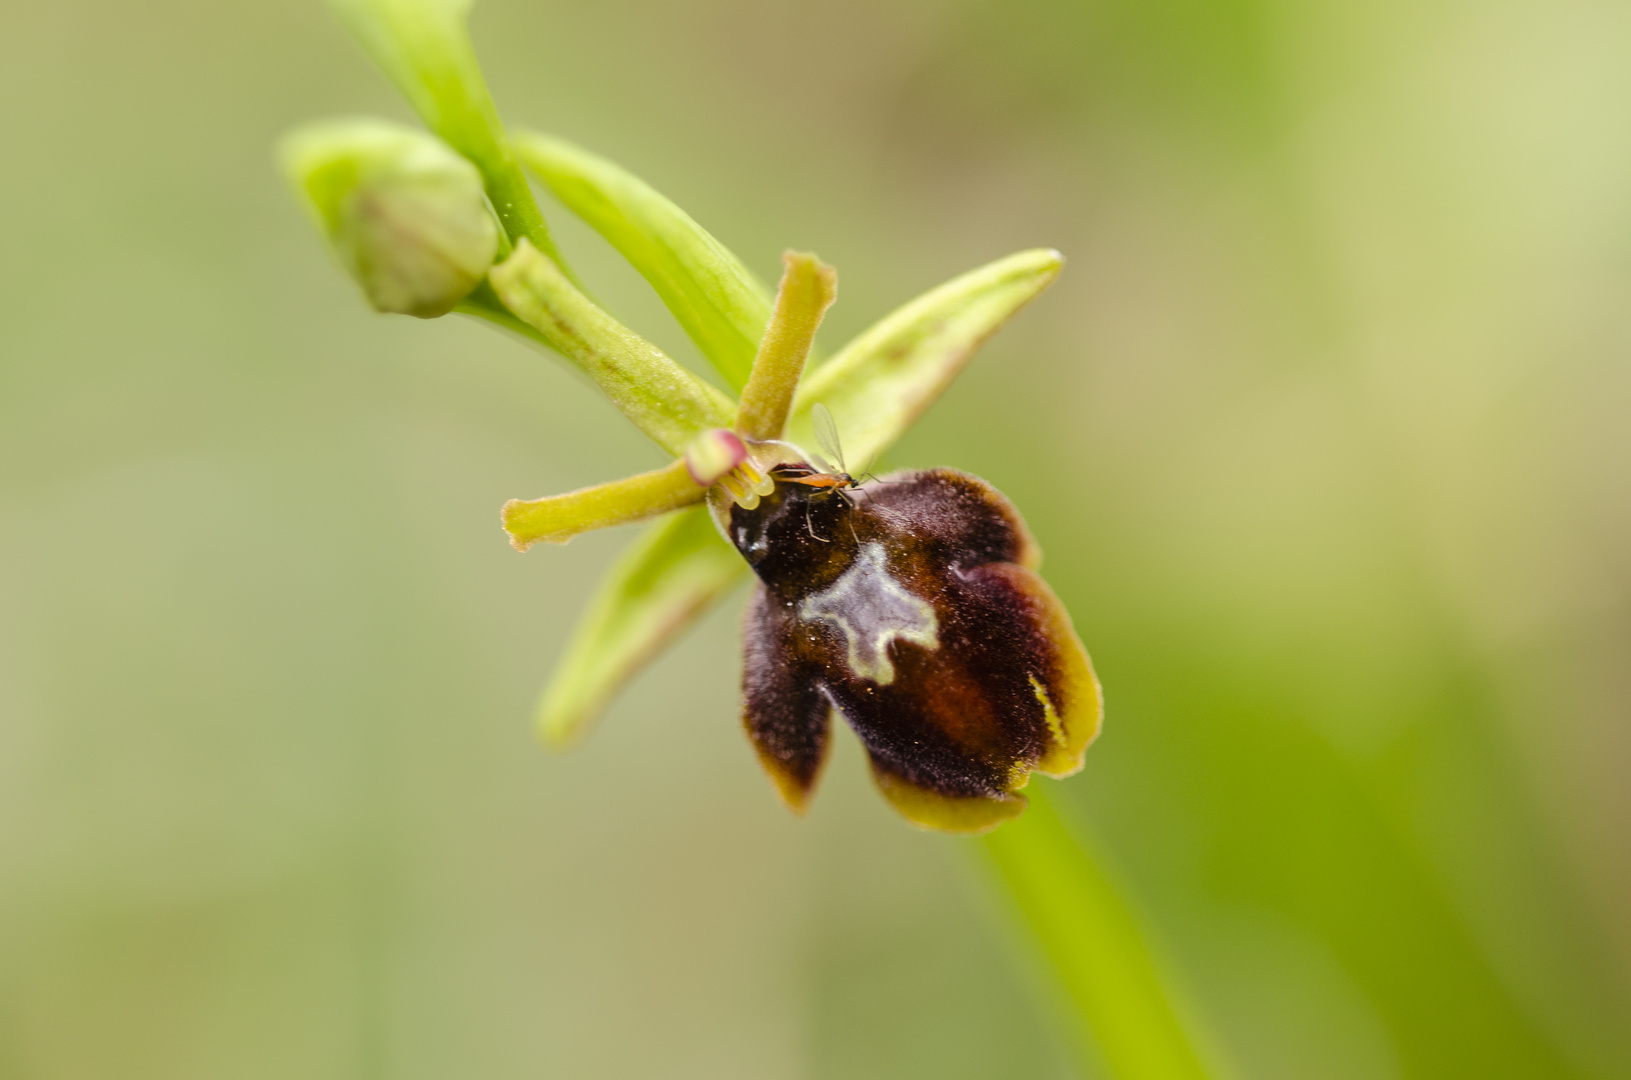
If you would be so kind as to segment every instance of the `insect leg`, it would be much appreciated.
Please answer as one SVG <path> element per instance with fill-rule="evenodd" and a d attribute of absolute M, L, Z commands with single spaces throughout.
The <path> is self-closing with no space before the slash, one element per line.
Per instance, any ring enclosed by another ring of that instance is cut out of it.
<path fill-rule="evenodd" d="M 806 522 L 807 530 L 813 539 L 823 542 L 830 542 L 814 532 L 811 516 L 811 511 L 810 500 L 806 498 Z"/>
<path fill-rule="evenodd" d="M 834 492 L 842 499 L 850 511 L 846 518 L 858 546 L 859 538 L 854 526 L 854 518 L 857 505 L 850 493 L 843 488 L 834 488 Z"/>

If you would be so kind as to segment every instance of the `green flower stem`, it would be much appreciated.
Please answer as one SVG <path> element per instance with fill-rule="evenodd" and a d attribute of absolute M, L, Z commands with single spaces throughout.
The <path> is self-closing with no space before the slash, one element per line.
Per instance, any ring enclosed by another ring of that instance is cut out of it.
<path fill-rule="evenodd" d="M 645 277 L 696 345 L 734 389 L 739 391 L 746 383 L 771 310 L 769 290 L 741 261 L 676 205 L 618 165 L 563 140 L 523 130 L 513 140 L 518 155 L 564 205 L 596 230 Z"/>
<path fill-rule="evenodd" d="M 705 507 L 692 507 L 651 524 L 602 581 L 587 611 L 573 631 L 570 642 L 540 702 L 536 721 L 541 738 L 552 747 L 563 748 L 580 740 L 624 683 L 748 572 L 745 561 L 719 535 Z"/>
<path fill-rule="evenodd" d="M 523 551 L 534 542 L 564 543 L 582 532 L 653 517 L 701 501 L 707 490 L 692 480 L 683 459 L 657 470 L 568 493 L 529 501 L 512 499 L 502 507 L 502 522 L 513 546 Z"/>
<path fill-rule="evenodd" d="M 828 362 L 811 372 L 797 393 L 788 438 L 800 443 L 811 435 L 810 414 L 814 403 L 825 403 L 835 418 L 851 462 L 865 462 L 894 443 L 950 384 L 983 342 L 1057 277 L 1065 261 L 1058 251 L 1039 249 L 1020 252 L 961 275 L 912 300 L 864 332 Z"/>
<path fill-rule="evenodd" d="M 1181 1010 L 1132 908 L 1101 864 L 1099 853 L 1072 833 L 1045 791 L 1032 788 L 1026 813 L 977 841 L 1035 937 L 1081 1019 L 1075 1047 L 1090 1073 L 1100 1061 L 1117 1080 L 1205 1080 L 1213 1076 L 1181 1019 Z"/>
<path fill-rule="evenodd" d="M 790 251 L 783 254 L 784 269 L 773 312 L 754 361 L 751 375 L 743 390 L 737 420 L 737 430 L 747 439 L 760 441 L 781 438 L 815 335 L 827 309 L 836 299 L 836 271 L 811 254 Z"/>
<path fill-rule="evenodd" d="M 457 313 L 484 321 L 508 331 L 553 353 L 557 352 L 551 341 L 536 329 L 520 319 L 506 307 L 493 290 L 490 281 L 484 278 L 483 282 L 453 309 Z"/>
<path fill-rule="evenodd" d="M 689 441 L 706 429 L 732 426 L 736 403 L 599 308 L 578 291 L 553 260 L 522 239 L 509 259 L 493 268 L 488 279 L 501 303 L 543 340 L 586 373 L 629 419 L 673 456 L 682 456 Z"/>
<path fill-rule="evenodd" d="M 524 238 L 560 264 L 561 260 L 508 139 L 473 50 L 465 23 L 469 0 L 331 0 L 334 7 L 354 37 L 404 95 L 427 126 L 478 167 L 483 176 L 488 196 L 511 242 Z"/>

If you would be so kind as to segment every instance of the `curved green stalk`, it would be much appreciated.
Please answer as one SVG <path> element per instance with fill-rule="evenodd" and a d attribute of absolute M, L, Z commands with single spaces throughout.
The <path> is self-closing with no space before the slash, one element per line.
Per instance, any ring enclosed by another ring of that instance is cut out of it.
<path fill-rule="evenodd" d="M 680 208 L 623 167 L 564 140 L 525 130 L 517 133 L 513 143 L 523 163 L 548 185 L 556 198 L 596 230 L 645 277 L 694 343 L 737 392 L 745 385 L 771 311 L 770 291 L 736 256 Z"/>
<path fill-rule="evenodd" d="M 611 317 L 576 289 L 554 261 L 523 240 L 505 262 L 491 269 L 487 281 L 506 309 L 587 375 L 624 414 L 667 451 L 677 457 L 683 455 L 689 442 L 706 429 L 731 426 L 736 402 L 665 355 L 660 349 Z"/>
<path fill-rule="evenodd" d="M 1184 1012 L 1133 908 L 1105 868 L 1096 847 L 1068 827 L 1044 787 L 1027 790 L 1028 812 L 977 841 L 1081 1020 L 1074 1030 L 1073 1048 L 1090 1072 L 1098 1064 L 1117 1080 L 1207 1080 L 1214 1077 L 1183 1018 Z"/>
<path fill-rule="evenodd" d="M 331 0 L 333 6 L 357 41 L 409 101 L 426 125 L 476 166 L 483 175 L 487 193 L 511 243 L 526 239 L 557 262 L 562 262 L 506 134 L 469 39 L 466 23 L 469 0 Z"/>

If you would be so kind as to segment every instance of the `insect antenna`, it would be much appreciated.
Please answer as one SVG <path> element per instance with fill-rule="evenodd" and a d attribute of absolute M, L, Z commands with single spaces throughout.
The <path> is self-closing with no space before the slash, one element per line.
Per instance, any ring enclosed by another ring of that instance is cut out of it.
<path fill-rule="evenodd" d="M 869 480 L 875 483 L 886 484 L 892 484 L 899 483 L 899 481 L 884 481 L 872 471 L 872 467 L 877 461 L 876 453 L 869 461 L 866 469 L 855 477 L 857 483 L 863 482 Z"/>

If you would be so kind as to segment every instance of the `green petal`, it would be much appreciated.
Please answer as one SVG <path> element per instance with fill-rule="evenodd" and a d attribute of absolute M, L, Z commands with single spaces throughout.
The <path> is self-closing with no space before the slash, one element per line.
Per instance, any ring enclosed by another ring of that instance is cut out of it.
<path fill-rule="evenodd" d="M 737 391 L 745 385 L 771 310 L 770 292 L 742 262 L 677 206 L 616 164 L 562 140 L 532 132 L 520 132 L 514 143 L 523 163 L 540 177 L 562 203 L 592 226 L 646 278 L 699 349 Z"/>
<path fill-rule="evenodd" d="M 540 704 L 537 721 L 541 737 L 552 746 L 565 747 L 583 736 L 622 685 L 729 589 L 747 571 L 743 560 L 720 537 L 705 509 L 695 506 L 653 524 L 610 572 L 574 633 Z"/>
<path fill-rule="evenodd" d="M 892 445 L 940 395 L 984 341 L 1056 278 L 1065 260 L 1056 250 L 1038 249 L 1011 255 L 954 279 L 906 304 L 866 331 L 806 379 L 796 398 L 788 438 L 807 447 L 813 432 L 810 411 L 816 403 L 825 403 L 835 417 L 850 463 L 863 464 Z"/>
<path fill-rule="evenodd" d="M 649 518 L 701 501 L 707 489 L 693 480 L 685 460 L 676 461 L 661 469 L 556 496 L 525 501 L 513 498 L 502 507 L 502 521 L 514 547 L 523 551 L 536 542 L 564 543 L 583 532 Z"/>
<path fill-rule="evenodd" d="M 754 361 L 752 376 L 743 390 L 737 417 L 737 430 L 746 438 L 757 441 L 781 439 L 791 406 L 818 328 L 826 311 L 836 299 L 836 272 L 812 254 L 789 251 L 783 254 L 784 270 L 771 320 Z"/>
<path fill-rule="evenodd" d="M 689 442 L 707 429 L 732 426 L 736 404 L 594 304 L 569 282 L 558 265 L 523 239 L 507 261 L 491 269 L 489 283 L 511 313 L 590 377 L 624 414 L 673 456 L 682 456 Z"/>
<path fill-rule="evenodd" d="M 487 193 L 511 242 L 528 238 L 538 249 L 561 261 L 511 147 L 472 48 L 465 22 L 471 0 L 331 0 L 333 7 L 354 37 L 409 101 L 426 125 L 478 167 L 484 178 Z"/>

